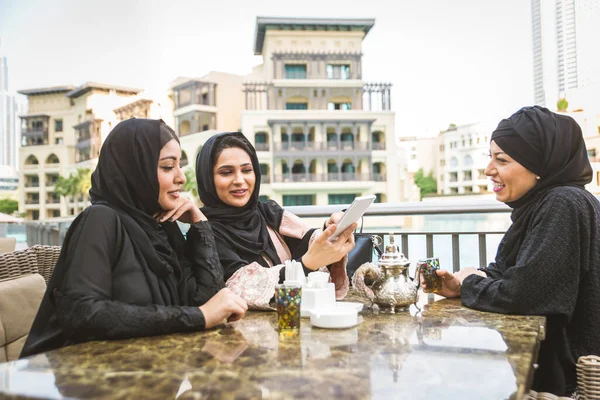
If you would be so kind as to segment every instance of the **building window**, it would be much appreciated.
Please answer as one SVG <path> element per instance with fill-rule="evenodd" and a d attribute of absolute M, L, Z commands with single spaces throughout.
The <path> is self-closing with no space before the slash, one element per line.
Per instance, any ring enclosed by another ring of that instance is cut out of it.
<path fill-rule="evenodd" d="M 286 110 L 307 110 L 308 108 L 308 104 L 306 103 L 286 103 Z"/>
<path fill-rule="evenodd" d="M 465 166 L 469 166 L 473 164 L 473 160 L 471 156 L 470 155 L 466 155 L 464 158 L 464 164 Z"/>
<path fill-rule="evenodd" d="M 267 133 L 263 132 L 260 132 L 255 134 L 255 146 L 257 151 L 268 151 Z"/>
<path fill-rule="evenodd" d="M 327 107 L 328 111 L 339 110 L 351 110 L 352 106 L 352 104 L 348 102 L 344 103 L 339 103 L 329 102 Z"/>
<path fill-rule="evenodd" d="M 440 167 L 445 167 L 446 162 L 445 161 L 443 158 L 441 161 L 440 159 Z"/>
<path fill-rule="evenodd" d="M 450 165 L 452 168 L 456 168 L 458 165 L 458 159 L 456 157 L 452 157 L 450 161 Z"/>
<path fill-rule="evenodd" d="M 487 190 L 487 185 L 480 185 L 479 188 L 479 192 L 481 193 L 485 193 L 489 190 Z"/>
<path fill-rule="evenodd" d="M 350 65 L 338 65 L 328 64 L 326 68 L 327 74 L 327 79 L 350 79 Z"/>
<path fill-rule="evenodd" d="M 357 194 L 329 194 L 328 197 L 328 204 L 332 205 L 333 204 L 350 204 L 353 202 L 354 198 L 358 196 Z"/>
<path fill-rule="evenodd" d="M 63 145 L 63 138 L 55 138 L 55 144 L 61 145 L 62 143 Z"/>
<path fill-rule="evenodd" d="M 375 197 L 374 203 L 381 203 L 382 201 L 382 195 L 381 193 L 377 193 L 376 192 Z"/>
<path fill-rule="evenodd" d="M 590 160 L 590 162 L 596 162 L 596 149 L 589 149 L 587 152 L 588 156 Z"/>
<path fill-rule="evenodd" d="M 458 188 L 450 188 L 450 194 L 458 194 Z"/>
<path fill-rule="evenodd" d="M 458 176 L 457 172 L 453 172 L 449 174 L 449 181 L 452 182 L 457 182 L 458 180 Z"/>
<path fill-rule="evenodd" d="M 441 152 L 445 151 L 445 147 L 442 143 L 440 146 L 439 144 L 439 151 Z"/>
<path fill-rule="evenodd" d="M 55 122 L 55 132 L 62 132 L 63 130 L 63 120 L 61 119 L 56 119 Z"/>
<path fill-rule="evenodd" d="M 463 171 L 463 180 L 466 181 L 471 181 L 472 179 L 472 173 L 469 169 L 469 171 Z"/>
<path fill-rule="evenodd" d="M 473 193 L 473 188 L 470 186 L 465 186 L 464 189 L 464 193 Z"/>
<path fill-rule="evenodd" d="M 307 68 L 305 64 L 286 64 L 285 67 L 285 79 L 306 79 L 307 75 Z"/>
<path fill-rule="evenodd" d="M 485 170 L 483 169 L 479 169 L 478 172 L 478 179 L 486 179 Z"/>
<path fill-rule="evenodd" d="M 266 176 L 268 173 L 268 164 L 261 163 L 260 165 L 259 163 L 259 169 L 262 177 Z"/>
<path fill-rule="evenodd" d="M 290 206 L 297 206 L 310 205 L 314 205 L 314 195 L 307 194 L 309 195 L 283 195 L 283 207 Z"/>
<path fill-rule="evenodd" d="M 260 195 L 259 197 L 259 201 L 261 202 L 265 202 L 269 200 L 269 197 L 265 195 Z"/>

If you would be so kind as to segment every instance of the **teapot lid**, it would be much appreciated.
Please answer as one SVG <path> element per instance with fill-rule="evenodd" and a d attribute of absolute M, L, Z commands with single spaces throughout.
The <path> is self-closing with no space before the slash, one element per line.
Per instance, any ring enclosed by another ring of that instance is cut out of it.
<path fill-rule="evenodd" d="M 399 247 L 395 244 L 394 239 L 394 233 L 389 234 L 390 240 L 389 244 L 385 247 L 385 251 L 379 259 L 379 264 L 383 266 L 398 266 L 407 267 L 411 262 L 400 252 Z"/>

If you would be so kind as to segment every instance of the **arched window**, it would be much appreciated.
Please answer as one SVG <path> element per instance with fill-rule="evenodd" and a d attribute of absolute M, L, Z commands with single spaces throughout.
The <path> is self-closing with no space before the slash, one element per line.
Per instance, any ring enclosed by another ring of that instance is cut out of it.
<path fill-rule="evenodd" d="M 25 161 L 25 165 L 38 165 L 39 163 L 38 159 L 33 155 L 31 155 L 27 157 Z"/>
<path fill-rule="evenodd" d="M 57 164 L 60 162 L 58 157 L 54 154 L 50 154 L 47 158 L 46 160 L 46 164 Z"/>
<path fill-rule="evenodd" d="M 298 160 L 299 161 L 295 161 L 293 166 L 292 169 L 292 173 L 295 174 L 303 174 L 306 172 L 306 168 L 303 162 Z"/>
<path fill-rule="evenodd" d="M 180 167 L 184 167 L 188 165 L 188 159 L 186 153 L 182 149 L 180 163 Z"/>
<path fill-rule="evenodd" d="M 471 156 L 467 154 L 464 158 L 464 164 L 465 166 L 469 166 L 473 164 L 473 160 Z"/>
<path fill-rule="evenodd" d="M 450 165 L 452 168 L 456 168 L 458 165 L 458 159 L 456 157 L 452 157 L 450 161 Z"/>
<path fill-rule="evenodd" d="M 255 135 L 255 147 L 257 151 L 268 151 L 269 146 L 268 139 L 268 134 L 265 132 L 257 132 Z"/>
<path fill-rule="evenodd" d="M 342 165 L 342 173 L 353 173 L 355 172 L 355 168 L 351 161 L 346 160 Z"/>

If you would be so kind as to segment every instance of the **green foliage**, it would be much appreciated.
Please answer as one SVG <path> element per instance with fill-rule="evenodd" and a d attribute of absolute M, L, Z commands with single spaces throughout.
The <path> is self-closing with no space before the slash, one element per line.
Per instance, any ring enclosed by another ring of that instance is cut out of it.
<path fill-rule="evenodd" d="M 198 192 L 195 171 L 193 168 L 190 168 L 185 171 L 186 181 L 186 182 L 183 186 L 183 191 L 190 192 L 196 199 L 198 196 Z"/>
<path fill-rule="evenodd" d="M 421 168 L 414 174 L 414 180 L 415 184 L 419 187 L 420 191 L 421 198 L 430 193 L 437 193 L 437 182 L 433 175 L 432 171 L 426 176 L 422 168 Z"/>
<path fill-rule="evenodd" d="M 0 212 L 3 213 L 8 214 L 12 214 L 16 211 L 18 210 L 18 202 L 17 200 L 9 199 L 0 199 Z"/>
<path fill-rule="evenodd" d="M 77 202 L 79 198 L 86 197 L 91 187 L 91 178 L 92 170 L 85 168 L 79 168 L 75 173 L 71 173 L 68 177 L 59 176 L 54 186 L 54 192 L 59 195 L 66 198 L 67 202 L 71 198 Z M 75 213 L 77 213 L 77 206 L 75 206 Z"/>
<path fill-rule="evenodd" d="M 561 112 L 563 112 L 567 111 L 569 103 L 568 102 L 566 99 L 567 98 L 562 98 L 557 101 L 557 110 Z"/>

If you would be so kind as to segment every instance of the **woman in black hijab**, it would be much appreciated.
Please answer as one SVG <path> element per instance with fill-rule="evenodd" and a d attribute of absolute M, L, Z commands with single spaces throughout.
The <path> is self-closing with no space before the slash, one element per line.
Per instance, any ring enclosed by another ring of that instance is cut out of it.
<path fill-rule="evenodd" d="M 244 300 L 223 287 L 223 279 L 211 229 L 204 216 L 192 202 L 179 196 L 179 191 L 186 179 L 179 166 L 181 151 L 175 132 L 160 120 L 132 119 L 119 123 L 109 134 L 102 147 L 97 167 L 92 176 L 91 205 L 74 220 L 67 233 L 57 264 L 21 355 L 23 357 L 84 341 L 127 338 L 199 330 L 212 327 L 225 318 L 240 319 L 247 308 Z M 187 235 L 203 245 L 187 246 L 176 223 L 177 219 L 191 225 Z"/>
<path fill-rule="evenodd" d="M 509 314 L 542 315 L 547 317 L 546 338 L 541 345 L 538 362 L 539 366 L 534 376 L 533 389 L 558 395 L 571 395 L 576 389 L 576 363 L 579 357 L 592 354 L 600 355 L 600 240 L 600 202 L 583 187 L 592 180 L 592 172 L 580 127 L 571 117 L 553 113 L 543 107 L 535 106 L 521 109 L 509 118 L 502 120 L 491 136 L 491 160 L 486 170 L 493 183 L 497 199 L 512 207 L 512 224 L 500 243 L 495 261 L 482 270 L 464 269 L 454 275 L 444 270 L 438 273 L 443 279 L 443 295 L 447 297 L 461 297 L 464 305 L 479 310 Z"/>
<path fill-rule="evenodd" d="M 247 300 L 250 307 L 268 309 L 270 300 L 273 296 L 275 285 L 285 279 L 283 262 L 294 259 L 302 263 L 305 274 L 327 266 L 336 287 L 336 297 L 343 298 L 348 290 L 349 283 L 345 267 L 348 253 L 354 246 L 353 230 L 355 225 L 348 228 L 335 243 L 327 240 L 335 232 L 335 223 L 342 213 L 332 215 L 324 231 L 311 229 L 296 216 L 283 210 L 275 201 L 259 202 L 259 196 L 261 177 L 258 157 L 252 145 L 242 133 L 232 132 L 213 136 L 205 143 L 197 157 L 196 174 L 200 199 L 204 205 L 202 211 L 212 226 L 227 286 Z"/>

